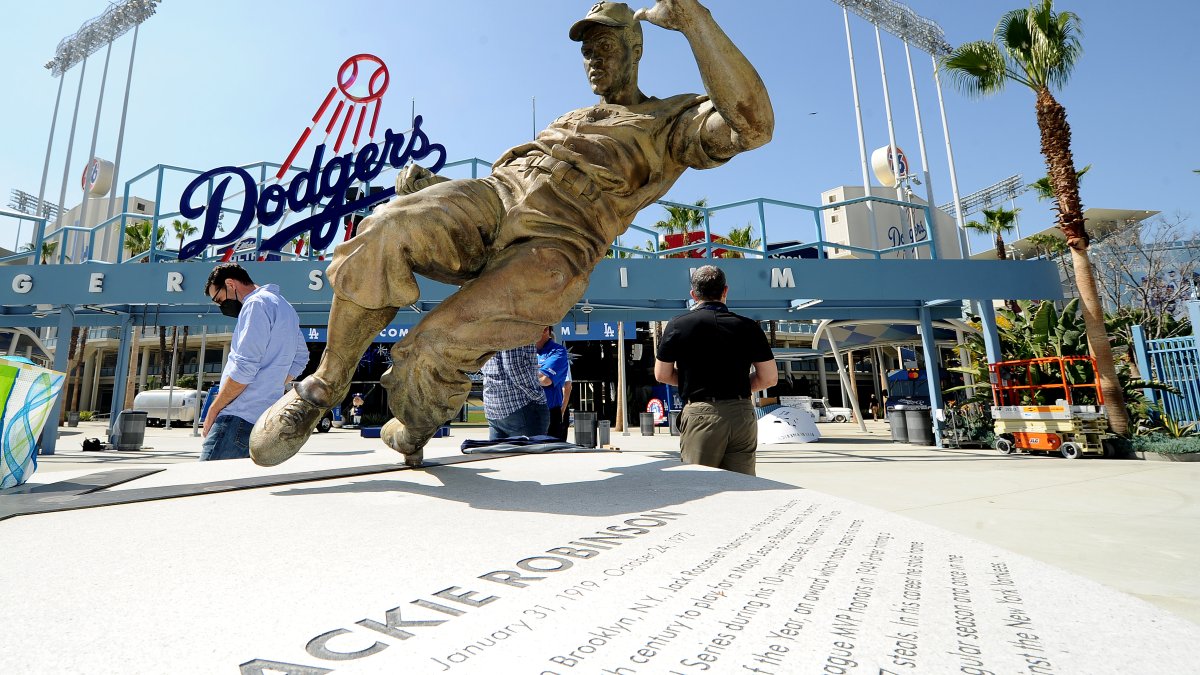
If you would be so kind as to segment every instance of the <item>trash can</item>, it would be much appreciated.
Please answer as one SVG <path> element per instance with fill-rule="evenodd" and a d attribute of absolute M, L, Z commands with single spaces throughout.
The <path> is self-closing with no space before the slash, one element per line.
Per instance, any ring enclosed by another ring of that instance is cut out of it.
<path fill-rule="evenodd" d="M 610 438 L 611 426 L 611 422 L 608 420 L 599 420 L 597 428 L 597 446 L 601 447 L 609 445 L 611 442 Z"/>
<path fill-rule="evenodd" d="M 898 443 L 907 443 L 909 439 L 905 415 L 907 406 L 903 405 L 897 405 L 887 411 L 887 419 L 891 431 L 892 441 Z"/>
<path fill-rule="evenodd" d="M 117 451 L 136 451 L 141 449 L 145 436 L 145 431 L 148 415 L 147 411 L 129 410 L 123 410 L 118 415 L 111 441 Z"/>
<path fill-rule="evenodd" d="M 919 445 L 934 445 L 934 438 L 931 414 L 931 407 L 925 406 L 907 405 L 904 410 L 905 424 L 909 443 Z"/>
<path fill-rule="evenodd" d="M 681 410 L 670 410 L 668 413 L 670 436 L 680 436 L 679 421 Z"/>
<path fill-rule="evenodd" d="M 646 436 L 653 436 L 655 433 L 655 417 L 653 413 L 640 413 L 640 425 L 641 435 Z"/>
<path fill-rule="evenodd" d="M 68 411 L 66 417 L 67 427 L 77 427 L 79 423 L 80 419 L 80 413 L 77 411 Z"/>
<path fill-rule="evenodd" d="M 576 412 L 574 415 L 574 430 L 575 444 L 585 447 L 597 447 L 597 442 L 596 434 L 597 426 L 597 412 Z"/>

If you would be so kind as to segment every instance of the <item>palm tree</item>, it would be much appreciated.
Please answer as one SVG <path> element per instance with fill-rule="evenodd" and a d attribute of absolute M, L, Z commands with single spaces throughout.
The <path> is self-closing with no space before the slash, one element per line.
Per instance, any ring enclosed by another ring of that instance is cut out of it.
<path fill-rule="evenodd" d="M 727 236 L 719 238 L 719 242 L 728 245 L 748 249 L 758 248 L 762 240 L 753 237 L 751 233 L 753 228 L 753 224 L 748 224 L 743 228 L 732 228 Z M 744 254 L 740 251 L 727 251 L 721 256 L 724 258 L 743 258 Z"/>
<path fill-rule="evenodd" d="M 977 41 L 963 44 L 942 59 L 942 63 L 965 93 L 980 97 L 997 93 L 1010 81 L 1023 85 L 1035 93 L 1035 111 L 1050 182 L 1057 202 L 1058 222 L 1070 250 L 1089 344 L 1096 362 L 1110 426 L 1114 432 L 1123 436 L 1129 434 L 1129 418 L 1104 323 L 1104 313 L 1093 269 L 1087 255 L 1090 238 L 1086 230 L 1070 142 L 1071 134 L 1065 110 L 1050 91 L 1066 84 L 1082 51 L 1079 16 L 1069 11 L 1055 12 L 1052 0 L 1036 0 L 1028 8 L 1014 10 L 1004 14 L 994 31 L 992 41 Z"/>
<path fill-rule="evenodd" d="M 172 221 L 171 226 L 174 231 L 179 243 L 177 249 L 181 251 L 185 238 L 190 236 L 196 233 L 197 228 L 189 222 L 176 219 Z"/>
<path fill-rule="evenodd" d="M 1043 256 L 1047 259 L 1056 258 L 1062 270 L 1062 276 L 1071 286 L 1075 285 L 1072 269 L 1067 257 L 1068 249 L 1066 242 L 1062 237 L 1047 233 L 1041 233 L 1027 237 L 1027 242 L 1035 248 L 1039 255 Z"/>
<path fill-rule="evenodd" d="M 129 253 L 131 258 L 150 250 L 153 227 L 150 221 L 142 220 L 125 227 L 125 248 Z M 165 232 L 160 229 L 154 246 L 156 250 L 162 248 Z M 148 258 L 141 261 L 148 262 Z"/>
<path fill-rule="evenodd" d="M 1034 191 L 1039 201 L 1048 201 L 1056 199 L 1054 190 L 1049 174 L 1028 185 Z M 1081 183 L 1083 178 L 1090 170 L 1093 166 L 1090 164 L 1075 173 L 1077 183 Z"/>
<path fill-rule="evenodd" d="M 88 328 L 78 329 L 78 352 L 72 379 L 73 387 L 73 394 L 69 401 L 70 410 L 78 412 L 83 386 L 83 379 L 85 368 L 86 348 L 88 336 Z"/>
<path fill-rule="evenodd" d="M 44 241 L 41 247 L 40 260 L 40 264 L 49 264 L 49 261 L 55 257 L 59 244 L 58 242 L 48 242 Z M 31 252 L 35 250 L 36 246 L 35 242 L 28 242 L 21 247 L 21 252 Z M 65 261 L 70 262 L 70 256 L 64 256 Z"/>
<path fill-rule="evenodd" d="M 990 235 L 994 238 L 996 252 L 999 260 L 1007 260 L 1008 257 L 1003 235 L 1013 231 L 1015 227 L 1015 218 L 1020 209 L 1006 209 L 1002 207 L 992 210 L 983 210 L 985 222 L 971 221 L 965 224 L 964 228 Z"/>
<path fill-rule="evenodd" d="M 993 237 L 997 256 L 999 260 L 1006 260 L 1008 257 L 1003 235 L 1015 230 L 1015 219 L 1019 209 L 1010 210 L 1001 207 L 993 210 L 983 210 L 985 221 L 981 223 L 977 221 L 967 222 L 964 227 L 971 230 L 984 233 Z M 1005 301 L 1010 310 L 1017 314 L 1021 311 L 1019 305 L 1015 299 Z"/>
<path fill-rule="evenodd" d="M 68 344 L 67 377 L 64 385 L 63 400 L 65 404 L 61 406 L 60 413 L 59 426 L 63 425 L 66 421 L 71 402 L 75 380 L 77 361 L 77 355 L 81 358 L 79 347 L 80 327 L 75 325 L 71 331 Z M 60 336 L 56 350 L 62 347 L 61 334 Z"/>
<path fill-rule="evenodd" d="M 701 229 L 704 222 L 704 210 L 675 206 L 664 206 L 668 212 L 668 219 L 657 222 L 652 226 L 666 234 L 680 233 L 684 235 L 683 240 L 685 246 L 688 240 L 687 233 Z M 707 198 L 701 198 L 694 202 L 694 206 L 704 208 L 707 204 Z M 681 254 L 672 254 L 667 257 L 685 257 L 689 254 L 683 253 Z"/>

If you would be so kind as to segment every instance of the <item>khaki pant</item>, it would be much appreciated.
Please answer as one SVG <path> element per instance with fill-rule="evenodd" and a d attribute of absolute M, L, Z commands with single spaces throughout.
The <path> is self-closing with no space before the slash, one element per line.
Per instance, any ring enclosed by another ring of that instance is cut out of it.
<path fill-rule="evenodd" d="M 316 374 L 338 400 L 348 387 L 360 354 L 397 311 L 420 298 L 415 273 L 445 283 L 461 285 L 391 348 L 393 364 L 380 380 L 389 393 L 389 410 L 417 436 L 429 436 L 464 405 L 472 385 L 466 373 L 477 371 L 494 352 L 535 342 L 545 326 L 556 324 L 581 297 L 588 284 L 590 272 L 604 252 L 603 236 L 593 232 L 585 237 L 580 230 L 601 220 L 573 212 L 579 228 L 563 225 L 575 204 L 543 173 L 525 182 L 488 179 L 449 181 L 390 202 L 362 222 L 357 236 L 338 246 L 327 274 L 334 292 L 328 346 Z"/>
<path fill-rule="evenodd" d="M 679 422 L 680 434 L 681 458 L 684 463 L 705 465 L 755 476 L 757 437 L 757 424 L 753 403 L 748 399 L 711 402 L 690 402 L 683 409 Z"/>

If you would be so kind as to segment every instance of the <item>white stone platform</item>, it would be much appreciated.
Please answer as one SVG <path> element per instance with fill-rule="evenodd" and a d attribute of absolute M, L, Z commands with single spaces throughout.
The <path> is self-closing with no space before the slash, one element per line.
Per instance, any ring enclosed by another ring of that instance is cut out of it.
<path fill-rule="evenodd" d="M 1200 662 L 1200 628 L 1128 595 L 1026 558 L 941 529 L 821 493 L 774 482 L 632 453 L 466 458 L 441 451 L 443 466 L 325 479 L 301 473 L 378 464 L 387 454 L 347 457 L 304 456 L 267 471 L 244 461 L 176 465 L 107 490 L 110 501 L 147 497 L 147 501 L 13 517 L 0 522 L 6 591 L 1 598 L 0 672 L 194 673 L 743 673 L 1192 673 Z M 153 496 L 189 484 L 194 496 Z M 256 489 L 244 483 L 265 478 L 281 484 Z"/>

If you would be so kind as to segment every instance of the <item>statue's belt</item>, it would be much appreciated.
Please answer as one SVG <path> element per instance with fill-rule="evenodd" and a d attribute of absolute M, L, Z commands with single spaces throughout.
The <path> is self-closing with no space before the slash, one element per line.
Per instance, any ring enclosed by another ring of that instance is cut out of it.
<path fill-rule="evenodd" d="M 583 172 L 570 163 L 547 155 L 539 155 L 532 157 L 525 157 L 513 163 L 514 166 L 524 168 L 528 170 L 538 170 L 550 174 L 552 178 L 570 193 L 590 201 L 595 201 L 599 196 L 602 190 Z"/>

